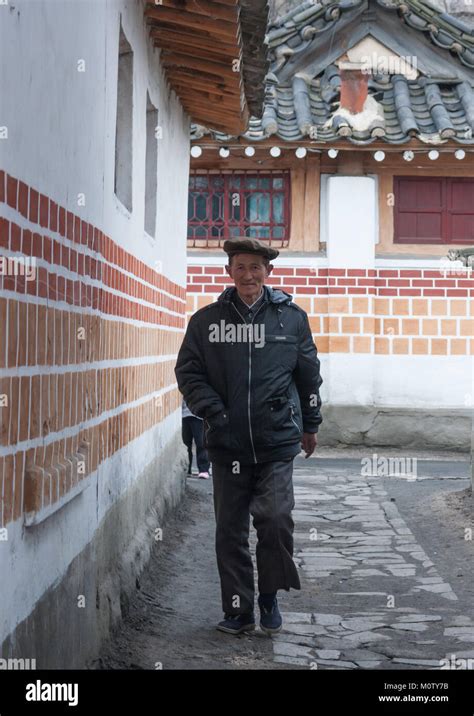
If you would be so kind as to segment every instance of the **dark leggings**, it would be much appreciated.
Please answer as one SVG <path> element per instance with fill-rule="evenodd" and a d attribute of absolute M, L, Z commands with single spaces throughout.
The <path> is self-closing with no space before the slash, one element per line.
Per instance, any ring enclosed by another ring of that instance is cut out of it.
<path fill-rule="evenodd" d="M 188 450 L 188 457 L 189 461 L 188 474 L 191 474 L 193 456 L 192 449 L 193 439 L 196 446 L 196 455 L 198 468 L 199 472 L 208 472 L 210 465 L 207 452 L 204 446 L 204 438 L 203 421 L 196 417 L 189 416 L 182 419 L 182 439 Z"/>

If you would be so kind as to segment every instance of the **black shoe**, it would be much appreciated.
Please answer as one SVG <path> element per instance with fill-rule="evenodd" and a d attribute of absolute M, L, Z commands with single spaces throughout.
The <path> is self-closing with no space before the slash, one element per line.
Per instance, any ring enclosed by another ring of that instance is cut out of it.
<path fill-rule="evenodd" d="M 237 635 L 245 631 L 250 631 L 255 629 L 255 619 L 253 613 L 248 613 L 246 614 L 235 614 L 237 615 L 227 614 L 224 615 L 224 620 L 217 625 L 217 629 L 226 633 Z"/>
<path fill-rule="evenodd" d="M 282 618 L 279 610 L 276 596 L 274 596 L 270 599 L 264 598 L 260 594 L 258 601 L 261 616 L 260 621 L 260 628 L 268 635 L 276 634 L 282 630 Z"/>

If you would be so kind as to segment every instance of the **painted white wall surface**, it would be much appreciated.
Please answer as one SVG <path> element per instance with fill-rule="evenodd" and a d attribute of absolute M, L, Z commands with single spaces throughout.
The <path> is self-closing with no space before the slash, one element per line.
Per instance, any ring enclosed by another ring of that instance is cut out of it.
<path fill-rule="evenodd" d="M 473 394 L 473 380 L 472 359 L 468 356 L 448 356 L 426 355 L 348 354 L 334 353 L 329 355 L 330 361 L 325 361 L 327 372 L 323 377 L 327 382 L 326 387 L 328 402 L 332 404 L 347 405 L 362 405 L 382 407 L 392 406 L 425 409 L 451 408 L 462 409 L 468 408 Z"/>
<path fill-rule="evenodd" d="M 370 268 L 374 267 L 375 244 L 378 233 L 377 202 L 377 183 L 374 177 L 363 176 L 330 176 L 327 180 L 325 219 L 327 230 L 327 253 L 329 266 L 341 268 Z"/>

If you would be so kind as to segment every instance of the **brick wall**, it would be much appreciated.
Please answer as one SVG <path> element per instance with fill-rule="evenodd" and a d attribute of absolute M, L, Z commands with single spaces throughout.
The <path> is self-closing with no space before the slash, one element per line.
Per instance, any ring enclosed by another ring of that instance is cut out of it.
<path fill-rule="evenodd" d="M 275 268 L 267 283 L 292 294 L 296 302 L 308 313 L 315 341 L 320 353 L 346 353 L 460 355 L 471 355 L 474 351 L 474 322 L 470 316 L 470 303 L 474 293 L 474 279 L 471 271 L 458 269 L 453 273 L 430 269 L 387 269 L 295 268 Z M 191 262 L 188 268 L 187 316 L 212 301 L 233 281 L 225 274 L 224 266 L 195 265 Z"/>
<path fill-rule="evenodd" d="M 116 244 L 108 235 L 16 178 L 0 171 L 0 200 L 5 218 L 0 219 L 0 327 L 0 526 L 26 515 L 41 515 L 58 508 L 104 461 L 178 408 L 181 400 L 175 384 L 174 365 L 184 326 L 185 290 Z M 33 281 L 21 274 L 21 262 L 33 257 L 36 264 Z M 14 259 L 18 268 L 12 269 Z"/>

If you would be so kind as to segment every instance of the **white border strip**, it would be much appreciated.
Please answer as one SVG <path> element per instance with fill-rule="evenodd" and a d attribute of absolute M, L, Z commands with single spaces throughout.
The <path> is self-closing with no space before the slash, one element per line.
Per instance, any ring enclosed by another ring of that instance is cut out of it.
<path fill-rule="evenodd" d="M 166 362 L 175 361 L 178 354 L 175 354 L 142 356 L 119 359 L 108 359 L 101 361 L 97 361 L 69 364 L 47 364 L 25 365 L 17 367 L 3 368 L 0 371 L 0 377 L 4 378 L 15 377 L 30 377 L 46 375 L 58 375 L 70 373 L 83 373 L 93 370 L 98 371 L 124 367 L 151 366 Z"/>
<path fill-rule="evenodd" d="M 469 273 L 469 269 L 459 261 L 447 262 L 446 257 L 433 258 L 415 257 L 401 258 L 397 257 L 391 258 L 375 258 L 372 266 L 330 266 L 327 257 L 317 256 L 300 256 L 282 255 L 275 260 L 275 269 L 282 268 L 340 268 L 353 269 L 396 268 L 403 269 L 416 268 L 438 269 L 443 276 L 446 271 L 450 273 L 451 265 L 453 270 Z M 226 256 L 211 255 L 207 256 L 187 254 L 187 266 L 223 266 L 227 264 Z"/>

